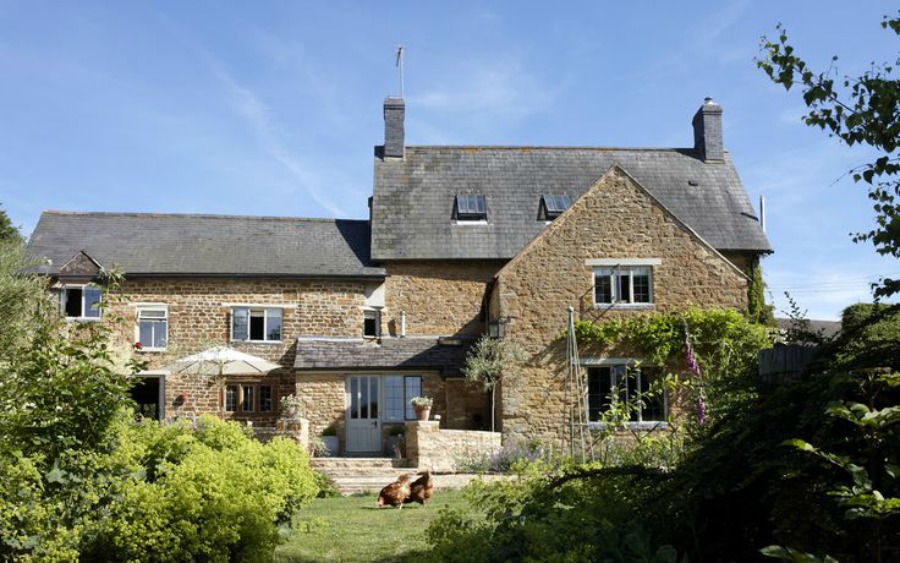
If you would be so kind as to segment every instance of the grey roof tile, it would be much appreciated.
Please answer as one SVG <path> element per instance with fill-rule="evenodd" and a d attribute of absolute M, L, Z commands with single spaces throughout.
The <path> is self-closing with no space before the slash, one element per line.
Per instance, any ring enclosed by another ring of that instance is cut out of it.
<path fill-rule="evenodd" d="M 47 211 L 43 213 L 29 243 L 29 252 L 33 257 L 49 258 L 52 262 L 47 273 L 54 274 L 77 253 L 82 251 L 105 267 L 118 266 L 128 275 L 229 275 L 248 276 L 261 275 L 313 277 L 384 277 L 384 270 L 373 265 L 370 259 L 370 229 L 367 221 L 303 219 L 177 214 L 87 213 Z"/>
<path fill-rule="evenodd" d="M 772 251 L 728 154 L 724 162 L 702 162 L 691 149 L 552 148 L 544 147 L 407 147 L 405 159 L 376 159 L 373 207 L 372 258 L 376 260 L 429 259 L 509 259 L 543 229 L 544 222 L 538 220 L 539 200 L 543 194 L 567 194 L 574 200 L 592 186 L 613 164 L 618 164 L 644 186 L 671 212 L 718 250 Z M 462 193 L 480 193 L 487 197 L 488 225 L 455 225 L 451 218 L 455 195 Z"/>
<path fill-rule="evenodd" d="M 300 370 L 335 369 L 357 370 L 362 369 L 401 369 L 438 370 L 446 377 L 458 377 L 462 375 L 462 368 L 471 343 L 465 341 L 460 344 L 443 344 L 435 339 L 409 338 L 385 338 L 380 342 L 361 339 L 333 339 L 299 338 L 297 345 L 297 350 L 294 368 Z"/>

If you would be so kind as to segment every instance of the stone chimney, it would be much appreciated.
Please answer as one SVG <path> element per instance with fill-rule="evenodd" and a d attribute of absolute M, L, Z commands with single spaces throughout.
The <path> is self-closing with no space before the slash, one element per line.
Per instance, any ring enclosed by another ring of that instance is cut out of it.
<path fill-rule="evenodd" d="M 387 97 L 384 102 L 385 139 L 383 156 L 386 158 L 403 158 L 405 145 L 404 136 L 405 103 L 403 98 Z"/>
<path fill-rule="evenodd" d="M 720 162 L 724 160 L 724 152 L 722 134 L 722 107 L 714 102 L 712 98 L 707 97 L 702 105 L 693 118 L 692 122 L 694 133 L 694 147 L 703 162 Z"/>

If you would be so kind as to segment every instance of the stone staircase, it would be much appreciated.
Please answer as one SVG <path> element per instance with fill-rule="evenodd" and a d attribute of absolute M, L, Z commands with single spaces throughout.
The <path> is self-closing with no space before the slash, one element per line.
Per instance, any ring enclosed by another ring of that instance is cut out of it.
<path fill-rule="evenodd" d="M 312 459 L 310 464 L 312 468 L 331 477 L 335 482 L 342 494 L 347 495 L 366 492 L 378 492 L 387 484 L 394 481 L 402 474 L 411 474 L 416 472 L 416 468 L 408 467 L 408 460 L 387 458 L 348 458 L 324 457 Z"/>
<path fill-rule="evenodd" d="M 317 471 L 324 473 L 332 478 L 343 495 L 349 495 L 369 492 L 377 494 L 384 486 L 394 481 L 402 474 L 415 474 L 419 468 L 409 467 L 407 459 L 375 458 L 347 458 L 326 457 L 312 459 L 310 465 Z M 464 487 L 468 482 L 478 476 L 470 474 L 434 474 L 434 485 L 436 490 L 457 489 Z M 487 480 L 506 479 L 506 476 L 483 476 Z"/>

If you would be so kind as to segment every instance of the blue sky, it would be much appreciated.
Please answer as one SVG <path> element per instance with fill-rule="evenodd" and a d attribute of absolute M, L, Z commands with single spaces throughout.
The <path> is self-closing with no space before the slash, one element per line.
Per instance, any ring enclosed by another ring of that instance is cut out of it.
<path fill-rule="evenodd" d="M 892 2 L 731 1 L 727 2 L 259 2 L 48 2 L 0 1 L 0 206 L 29 234 L 43 210 L 123 211 L 363 218 L 371 191 L 373 146 L 383 141 L 382 101 L 400 91 L 393 57 L 398 43 L 406 47 L 407 143 L 412 144 L 462 144 L 675 147 L 692 146 L 691 117 L 706 95 L 724 106 L 724 139 L 755 206 L 761 194 L 768 200 L 768 234 L 777 252 L 762 263 L 777 306 L 783 309 L 786 289 L 816 318 L 836 318 L 844 306 L 868 298 L 868 283 L 884 275 L 900 275 L 898 260 L 878 257 L 871 246 L 851 243 L 849 233 L 869 228 L 873 215 L 863 190 L 844 174 L 870 156 L 863 150 L 850 150 L 799 121 L 805 110 L 799 95 L 771 85 L 753 63 L 762 34 L 773 35 L 776 22 L 784 22 L 801 55 L 822 69 L 839 53 L 838 70 L 853 75 L 872 62 L 897 58 L 897 41 L 879 27 L 882 15 L 895 13 Z"/>

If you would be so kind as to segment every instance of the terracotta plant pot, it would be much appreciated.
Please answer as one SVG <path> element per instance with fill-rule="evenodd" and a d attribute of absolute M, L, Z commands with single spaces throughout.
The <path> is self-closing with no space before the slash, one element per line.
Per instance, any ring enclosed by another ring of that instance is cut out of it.
<path fill-rule="evenodd" d="M 429 420 L 431 407 L 416 407 L 415 410 L 418 421 L 425 421 Z"/>

